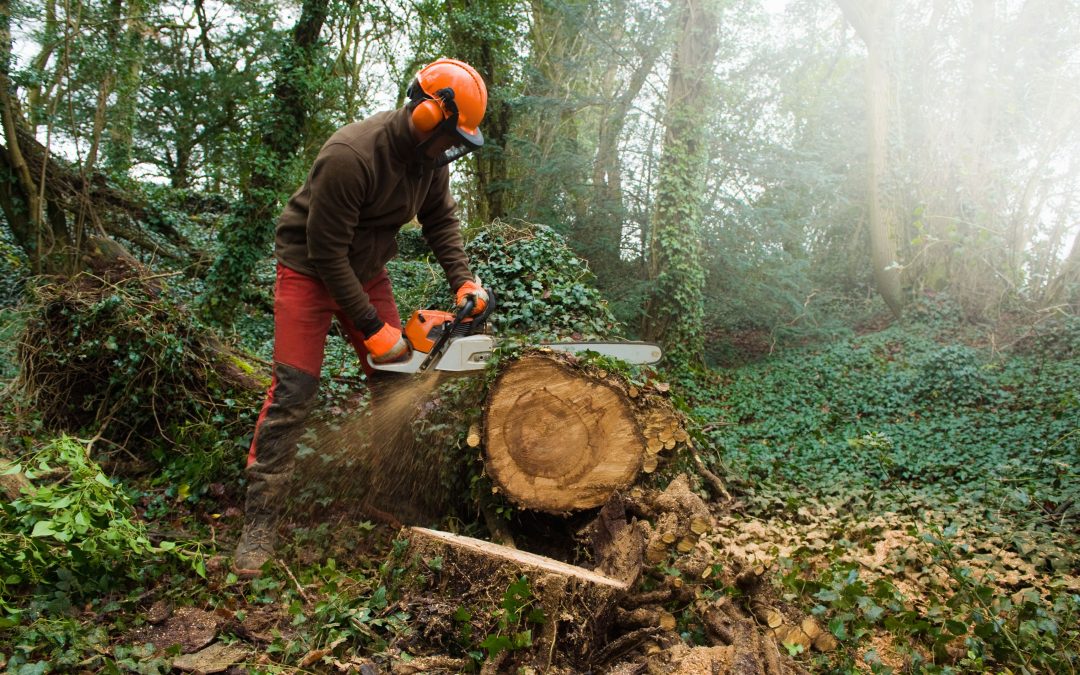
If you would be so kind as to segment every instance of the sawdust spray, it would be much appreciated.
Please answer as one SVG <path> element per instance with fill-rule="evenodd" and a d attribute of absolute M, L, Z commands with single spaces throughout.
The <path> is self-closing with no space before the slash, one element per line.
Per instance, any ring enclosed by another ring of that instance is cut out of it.
<path fill-rule="evenodd" d="M 423 507 L 438 489 L 439 465 L 431 460 L 432 449 L 419 447 L 411 427 L 434 403 L 431 398 L 445 377 L 435 371 L 423 374 L 390 377 L 372 382 L 364 405 L 338 419 L 316 423 L 302 439 L 298 462 L 301 502 L 309 501 L 314 508 L 331 506 L 393 522 L 420 523 L 431 517 Z M 325 508 L 315 508 L 315 516 Z"/>

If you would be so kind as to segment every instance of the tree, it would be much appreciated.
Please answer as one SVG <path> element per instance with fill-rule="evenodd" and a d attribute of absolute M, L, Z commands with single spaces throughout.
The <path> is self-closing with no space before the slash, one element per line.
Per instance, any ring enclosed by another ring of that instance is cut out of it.
<path fill-rule="evenodd" d="M 35 273 L 64 271 L 70 266 L 73 258 L 72 244 L 64 213 L 55 202 L 45 184 L 46 173 L 43 158 L 32 166 L 28 151 L 33 142 L 29 127 L 21 111 L 17 92 L 11 78 L 12 63 L 10 23 L 12 14 L 9 0 L 0 0 L 0 118 L 3 130 L 4 146 L 0 147 L 0 206 L 16 241 L 29 257 Z"/>
<path fill-rule="evenodd" d="M 279 56 L 269 102 L 249 159 L 250 177 L 234 207 L 232 216 L 221 233 L 222 251 L 209 273 L 202 305 L 208 316 L 221 323 L 229 324 L 240 297 L 238 292 L 248 281 L 257 261 L 263 256 L 271 243 L 274 230 L 273 223 L 278 211 L 283 190 L 288 189 L 291 170 L 303 145 L 303 132 L 319 83 L 316 70 L 322 50 L 319 35 L 327 15 L 328 0 L 304 0 L 299 17 L 292 31 L 292 40 L 285 43 Z"/>
<path fill-rule="evenodd" d="M 866 77 L 865 81 L 867 108 L 869 159 L 867 194 L 871 256 L 874 277 L 879 292 L 894 315 L 899 316 L 904 305 L 900 281 L 900 268 L 897 256 L 897 217 L 889 202 L 890 195 L 888 190 L 890 113 L 889 106 L 892 88 L 888 55 L 891 48 L 892 22 L 891 0 L 871 0 L 864 2 L 853 0 L 836 0 L 846 17 L 866 46 L 867 52 Z"/>
<path fill-rule="evenodd" d="M 519 55 L 518 47 L 523 17 L 518 3 L 505 0 L 447 0 L 440 2 L 421 2 L 421 20 L 426 23 L 421 32 L 430 33 L 430 44 L 422 47 L 441 49 L 440 55 L 465 61 L 476 69 L 487 85 L 489 97 L 487 110 L 482 124 L 485 146 L 461 164 L 470 175 L 471 189 L 465 204 L 469 219 L 481 223 L 508 216 L 508 193 L 511 187 L 507 162 L 507 143 L 514 116 L 513 103 L 519 88 Z"/>
<path fill-rule="evenodd" d="M 145 52 L 145 14 L 148 9 L 144 0 L 129 0 L 124 8 L 123 16 L 124 30 L 119 43 L 116 78 L 115 104 L 108 118 L 105 159 L 108 170 L 113 176 L 126 177 L 132 165 L 134 140 L 133 133 L 136 122 L 138 96 Z M 121 17 L 120 0 L 113 0 L 117 7 L 117 20 Z"/>
<path fill-rule="evenodd" d="M 703 305 L 704 273 L 701 257 L 701 211 L 705 187 L 704 168 L 707 164 L 709 148 L 702 142 L 704 130 L 709 124 L 710 101 L 715 84 L 714 69 L 719 40 L 719 0 L 682 0 L 674 5 L 676 36 L 666 94 L 665 129 L 649 242 L 649 278 L 654 288 L 645 308 L 642 333 L 646 338 L 661 342 L 671 363 L 685 365 L 703 358 Z"/>

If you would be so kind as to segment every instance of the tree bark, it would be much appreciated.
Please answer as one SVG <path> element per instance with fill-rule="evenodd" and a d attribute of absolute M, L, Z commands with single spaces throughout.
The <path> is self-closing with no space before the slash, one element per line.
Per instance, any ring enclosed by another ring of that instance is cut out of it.
<path fill-rule="evenodd" d="M 708 148 L 704 140 L 709 120 L 708 112 L 713 109 L 714 67 L 719 44 L 719 3 L 715 0 L 684 0 L 677 4 L 678 37 L 672 62 L 667 95 L 664 144 L 661 158 L 649 244 L 649 279 L 655 291 L 646 303 L 642 332 L 645 338 L 661 342 L 670 363 L 683 364 L 698 362 L 703 358 L 704 344 L 703 332 L 705 275 L 701 259 L 701 215 L 705 189 L 705 167 L 708 162 Z"/>
<path fill-rule="evenodd" d="M 61 271 L 64 266 L 64 256 L 69 253 L 63 214 L 57 219 L 55 210 L 46 211 L 46 197 L 44 187 L 34 177 L 19 135 L 26 133 L 27 125 L 20 110 L 14 85 L 10 77 L 11 61 L 10 8 L 8 0 L 0 0 L 0 120 L 2 124 L 4 146 L 0 148 L 0 167 L 5 175 L 0 176 L 3 186 L 0 190 L 0 205 L 16 239 L 30 259 L 35 273 Z M 41 179 L 46 178 L 42 169 Z"/>
<path fill-rule="evenodd" d="M 113 177 L 126 177 L 133 163 L 133 130 L 135 125 L 137 104 L 144 54 L 144 0 L 129 0 L 127 4 L 124 33 L 119 42 L 118 59 L 118 68 L 114 75 L 116 101 L 107 119 L 107 135 L 105 147 L 106 168 Z M 119 19 L 119 0 L 117 4 L 117 19 Z"/>

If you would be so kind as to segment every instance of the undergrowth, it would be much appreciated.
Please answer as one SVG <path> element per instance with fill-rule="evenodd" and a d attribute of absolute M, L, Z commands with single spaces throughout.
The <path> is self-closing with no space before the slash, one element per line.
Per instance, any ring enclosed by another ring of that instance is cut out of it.
<path fill-rule="evenodd" d="M 173 476 L 202 484 L 226 474 L 236 462 L 236 440 L 249 432 L 261 390 L 256 369 L 242 355 L 228 349 L 151 278 L 133 274 L 115 280 L 84 273 L 61 283 L 41 283 L 35 286 L 21 312 L 26 322 L 17 340 L 19 369 L 16 404 L 49 428 L 99 438 L 105 451 L 124 461 L 134 460 L 133 471 L 145 471 L 148 467 L 167 467 Z"/>
<path fill-rule="evenodd" d="M 860 664 L 881 673 L 893 670 L 866 640 L 887 633 L 906 668 L 916 672 L 1075 672 L 1080 662 L 1078 533 L 1080 529 L 1080 358 L 1061 346 L 1074 344 L 1080 335 L 1075 322 L 1066 322 L 1022 342 L 1013 352 L 994 354 L 957 342 L 953 325 L 916 323 L 789 353 L 742 369 L 723 371 L 712 382 L 691 393 L 695 414 L 718 450 L 712 464 L 744 479 L 741 498 L 746 516 L 771 522 L 804 523 L 804 529 L 827 539 L 778 555 L 787 596 L 821 616 L 846 647 L 838 656 L 816 658 L 819 668 L 846 671 Z M 889 551 L 883 566 L 866 564 L 886 531 L 895 531 L 906 543 Z"/>
<path fill-rule="evenodd" d="M 79 601 L 116 589 L 151 572 L 152 566 L 179 560 L 190 564 L 197 575 L 206 575 L 198 544 L 162 540 L 153 544 L 145 522 L 139 519 L 124 486 L 106 476 L 89 457 L 89 447 L 71 438 L 62 436 L 40 448 L 23 463 L 6 466 L 4 476 L 22 476 L 20 494 L 0 505 L 0 609 L 5 615 L 0 618 L 9 628 L 26 618 L 33 619 L 67 609 Z"/>

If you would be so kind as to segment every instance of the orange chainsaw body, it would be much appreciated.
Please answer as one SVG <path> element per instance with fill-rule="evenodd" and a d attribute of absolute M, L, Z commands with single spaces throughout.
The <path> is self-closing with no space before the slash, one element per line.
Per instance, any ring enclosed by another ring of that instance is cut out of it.
<path fill-rule="evenodd" d="M 428 354 L 432 349 L 441 331 L 436 329 L 441 329 L 445 324 L 452 323 L 455 317 L 453 313 L 436 310 L 426 309 L 415 311 L 405 325 L 405 337 L 415 350 Z"/>

